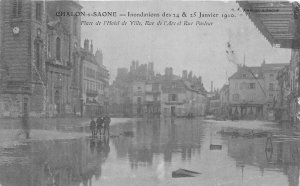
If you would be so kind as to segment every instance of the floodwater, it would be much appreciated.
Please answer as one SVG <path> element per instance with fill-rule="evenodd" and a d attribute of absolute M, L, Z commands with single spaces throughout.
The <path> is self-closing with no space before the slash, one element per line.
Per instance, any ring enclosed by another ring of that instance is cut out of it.
<path fill-rule="evenodd" d="M 137 185 L 168 185 L 239 186 L 299 186 L 299 143 L 297 137 L 284 137 L 277 139 L 236 137 L 228 136 L 217 133 L 225 126 L 221 122 L 209 123 L 199 119 L 190 120 L 186 119 L 164 120 L 153 119 L 149 120 L 143 119 L 111 126 L 111 138 L 105 137 L 97 139 L 92 139 L 88 137 L 83 137 L 75 139 L 43 140 L 29 141 L 9 147 L 0 147 L 0 186 L 71 186 L 126 185 L 130 186 Z M 202 173 L 195 177 L 172 178 L 172 172 L 180 168 Z M 219 148 L 210 148 L 212 144 Z M 244 121 L 238 121 L 237 126 Z"/>

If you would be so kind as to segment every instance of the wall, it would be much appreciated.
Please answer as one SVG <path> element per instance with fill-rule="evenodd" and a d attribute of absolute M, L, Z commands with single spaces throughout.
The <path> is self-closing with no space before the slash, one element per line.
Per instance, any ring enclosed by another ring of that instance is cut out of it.
<path fill-rule="evenodd" d="M 259 82 L 264 90 L 264 83 L 263 79 L 258 79 L 258 82 L 256 80 L 252 79 L 230 79 L 229 82 L 229 102 L 232 104 L 239 104 L 247 102 L 247 103 L 258 104 L 264 104 L 265 102 L 265 95 L 263 91 L 259 85 L 258 83 Z M 249 89 L 248 86 L 249 83 L 255 83 L 255 89 Z M 233 94 L 239 94 L 239 100 L 233 100 Z M 247 86 L 244 87 L 241 87 L 242 83 Z M 243 101 L 244 99 L 245 101 L 245 102 Z"/>

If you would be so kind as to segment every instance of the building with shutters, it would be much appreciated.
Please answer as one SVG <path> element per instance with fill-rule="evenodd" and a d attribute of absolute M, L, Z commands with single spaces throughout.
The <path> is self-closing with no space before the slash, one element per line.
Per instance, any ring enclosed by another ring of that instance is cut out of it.
<path fill-rule="evenodd" d="M 279 80 L 281 85 L 287 87 L 281 87 L 281 104 L 280 108 L 282 111 L 281 120 L 289 121 L 291 123 L 299 123 L 299 119 L 300 107 L 298 103 L 300 88 L 299 68 L 300 64 L 299 56 L 300 50 L 299 30 L 300 24 L 300 6 L 298 2 L 280 1 L 272 2 L 260 1 L 262 2 L 254 1 L 238 1 L 238 3 L 242 9 L 247 10 L 246 13 L 255 26 L 256 26 L 261 33 L 274 47 L 283 48 L 287 48 L 292 50 L 290 63 L 288 68 L 280 72 Z M 267 9 L 274 9 L 277 11 L 262 11 Z"/>
<path fill-rule="evenodd" d="M 229 79 L 229 117 L 236 119 L 267 119 L 274 120 L 277 107 L 277 103 L 279 99 L 280 90 L 279 83 L 277 77 L 281 69 L 285 68 L 288 64 L 283 63 L 281 64 L 266 64 L 264 60 L 261 66 L 254 67 L 250 67 L 243 65 L 239 65 L 237 72 L 232 75 Z"/>

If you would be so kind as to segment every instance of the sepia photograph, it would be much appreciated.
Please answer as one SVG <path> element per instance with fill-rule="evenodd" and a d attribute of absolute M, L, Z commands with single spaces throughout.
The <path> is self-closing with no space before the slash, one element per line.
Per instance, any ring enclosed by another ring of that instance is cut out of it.
<path fill-rule="evenodd" d="M 288 0 L 220 0 L 211 1 L 125 0 L 0 0 L 0 186 L 211 186 L 300 186 L 300 2 Z"/>

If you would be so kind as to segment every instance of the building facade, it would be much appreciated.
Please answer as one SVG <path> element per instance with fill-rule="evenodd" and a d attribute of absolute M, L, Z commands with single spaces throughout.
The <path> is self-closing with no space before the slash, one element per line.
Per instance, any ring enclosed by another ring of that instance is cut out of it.
<path fill-rule="evenodd" d="M 92 40 L 89 46 L 89 40 L 86 39 L 84 42 L 84 47 L 81 51 L 81 66 L 82 64 L 80 80 L 81 84 L 81 97 L 82 103 L 80 111 L 80 115 L 91 116 L 89 117 L 103 114 L 108 113 L 108 96 L 109 72 L 103 64 L 103 53 L 98 49 L 94 55 Z"/>
<path fill-rule="evenodd" d="M 163 116 L 168 117 L 176 116 L 180 117 L 193 116 L 204 116 L 206 108 L 206 103 L 207 101 L 206 96 L 206 92 L 201 81 L 202 79 L 201 77 L 197 78 L 193 76 L 191 71 L 187 77 L 186 75 L 186 71 L 183 71 L 183 76 L 181 77 L 174 75 L 173 74 L 172 66 L 168 68 L 166 68 L 165 73 L 161 80 L 162 87 L 161 100 L 161 112 Z"/>
<path fill-rule="evenodd" d="M 257 67 L 238 66 L 238 71 L 229 78 L 229 113 L 232 118 L 245 119 L 252 119 L 256 118 L 274 120 L 276 111 L 276 103 L 278 102 L 280 90 L 279 85 L 277 78 L 279 71 L 284 68 L 288 64 L 266 64 L 264 61 L 261 66 Z"/>
<path fill-rule="evenodd" d="M 271 44 L 276 47 L 283 48 L 292 49 L 291 60 L 289 66 L 289 70 L 282 71 L 281 77 L 279 77 L 282 86 L 286 85 L 287 91 L 285 92 L 285 87 L 280 87 L 282 96 L 286 96 L 286 93 L 289 92 L 286 98 L 280 98 L 283 104 L 279 107 L 284 113 L 282 120 L 287 120 L 287 123 L 299 123 L 299 119 L 300 107 L 298 103 L 300 89 L 299 86 L 300 81 L 299 76 L 299 67 L 300 65 L 298 56 L 300 45 L 299 39 L 300 15 L 300 6 L 298 2 L 275 2 L 271 4 L 267 2 L 238 1 L 238 4 L 244 9 L 255 9 L 259 10 L 263 8 L 275 8 L 278 10 L 275 12 L 268 12 L 268 13 L 261 11 L 252 12 L 248 15 L 251 20 L 261 33 L 269 42 Z M 286 83 L 286 78 L 289 77 L 289 83 Z M 288 101 L 284 104 L 284 99 Z M 280 19 L 277 19 L 279 15 Z"/>
<path fill-rule="evenodd" d="M 72 115 L 82 112 L 83 98 L 82 84 L 83 64 L 87 61 L 86 52 L 82 52 L 80 45 L 81 41 L 81 20 L 79 16 L 57 16 L 56 11 L 69 12 L 78 12 L 82 8 L 78 1 L 57 1 L 3 0 L 0 5 L 0 33 L 1 75 L 0 116 L 16 117 L 27 113 L 31 116 L 47 116 L 45 117 Z M 104 80 L 107 88 L 108 73 L 102 63 L 98 68 L 105 76 Z M 104 100 L 102 91 L 98 99 Z M 98 50 L 99 58 L 102 58 Z"/>
<path fill-rule="evenodd" d="M 163 75 L 158 74 L 154 75 L 154 67 L 153 63 L 143 64 L 139 65 L 138 61 L 133 61 L 129 71 L 125 68 L 118 69 L 118 73 L 116 79 L 110 88 L 110 111 L 116 115 L 120 115 L 132 117 L 157 116 L 155 117 L 164 116 L 168 117 L 171 116 L 186 116 L 189 114 L 195 116 L 203 116 L 206 108 L 206 92 L 203 86 L 201 76 L 197 77 L 192 75 L 192 71 L 188 74 L 185 70 L 182 77 L 174 75 L 171 67 L 165 68 L 165 74 Z"/>

